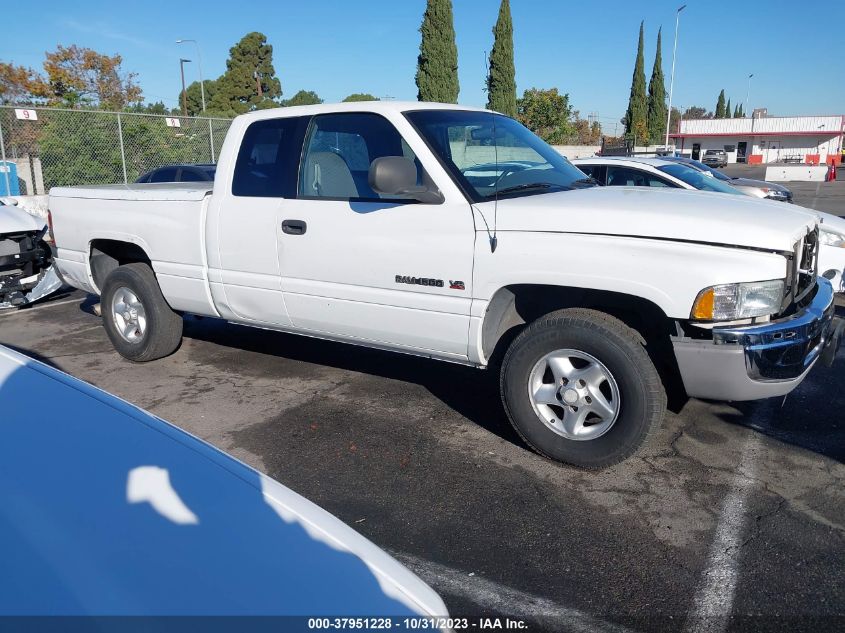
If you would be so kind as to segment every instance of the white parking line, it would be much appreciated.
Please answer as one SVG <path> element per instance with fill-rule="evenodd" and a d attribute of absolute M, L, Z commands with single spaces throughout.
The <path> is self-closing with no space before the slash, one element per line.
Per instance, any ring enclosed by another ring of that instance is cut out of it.
<path fill-rule="evenodd" d="M 745 526 L 746 505 L 754 477 L 760 443 L 758 435 L 751 431 L 743 446 L 739 465 L 733 479 L 731 489 L 723 504 L 708 558 L 708 564 L 695 596 L 694 605 L 684 630 L 689 633 L 716 633 L 726 630 L 732 610 L 738 578 L 739 547 Z"/>
<path fill-rule="evenodd" d="M 81 303 L 82 299 L 78 298 L 55 302 L 40 304 L 23 310 L 19 309 L 11 308 L 0 311 L 0 317 L 6 317 L 30 313 L 39 310 L 71 303 Z"/>
<path fill-rule="evenodd" d="M 605 632 L 612 633 L 631 633 L 630 629 L 616 624 L 604 621 L 577 609 L 566 607 L 549 600 L 520 591 L 468 573 L 402 553 L 392 552 L 390 553 L 439 592 L 468 600 L 484 608 L 493 608 L 513 618 L 522 618 L 540 622 L 553 626 L 555 630 L 583 633 Z"/>

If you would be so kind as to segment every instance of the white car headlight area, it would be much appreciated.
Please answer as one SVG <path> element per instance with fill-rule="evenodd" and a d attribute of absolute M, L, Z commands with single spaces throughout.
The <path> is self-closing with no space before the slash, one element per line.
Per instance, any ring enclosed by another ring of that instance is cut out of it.
<path fill-rule="evenodd" d="M 845 248 L 845 236 L 840 234 L 820 229 L 819 236 L 820 244 L 837 248 Z"/>
<path fill-rule="evenodd" d="M 691 314 L 693 319 L 711 321 L 725 321 L 772 315 L 780 310 L 784 295 L 784 279 L 766 281 L 726 284 L 708 287 L 701 291 L 695 301 Z"/>

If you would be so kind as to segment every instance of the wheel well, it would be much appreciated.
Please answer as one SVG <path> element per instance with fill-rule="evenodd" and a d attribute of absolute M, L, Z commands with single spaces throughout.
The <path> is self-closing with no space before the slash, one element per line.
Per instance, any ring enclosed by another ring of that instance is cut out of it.
<path fill-rule="evenodd" d="M 93 281 L 97 289 L 101 289 L 103 283 L 109 274 L 119 266 L 131 263 L 144 263 L 151 266 L 151 261 L 143 249 L 136 244 L 114 240 L 100 239 L 91 241 L 90 260 L 90 265 Z"/>
<path fill-rule="evenodd" d="M 684 398 L 683 388 L 670 337 L 674 332 L 675 322 L 666 315 L 660 307 L 648 300 L 632 295 L 616 292 L 570 287 L 526 284 L 506 286 L 497 291 L 488 305 L 482 328 L 482 350 L 485 358 L 493 364 L 500 359 L 512 341 L 525 326 L 544 315 L 559 309 L 574 307 L 595 309 L 617 318 L 638 332 L 642 338 L 644 346 L 654 362 L 664 381 L 670 400 L 670 409 L 675 410 L 683 406 Z"/>

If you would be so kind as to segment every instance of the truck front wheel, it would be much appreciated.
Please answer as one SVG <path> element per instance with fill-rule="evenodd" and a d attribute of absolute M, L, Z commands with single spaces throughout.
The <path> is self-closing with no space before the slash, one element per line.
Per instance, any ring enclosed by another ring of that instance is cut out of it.
<path fill-rule="evenodd" d="M 503 360 L 500 381 L 503 403 L 513 426 L 529 446 L 546 457 L 587 469 L 603 468 L 622 461 L 637 451 L 660 425 L 666 409 L 666 396 L 659 374 L 644 347 L 644 342 L 637 332 L 612 316 L 590 309 L 565 309 L 548 314 L 528 326 L 512 343 Z"/>
<path fill-rule="evenodd" d="M 141 263 L 121 265 L 109 274 L 102 287 L 101 308 L 106 332 L 114 347 L 123 357 L 136 362 L 152 361 L 168 355 L 175 351 L 181 341 L 183 327 L 182 318 L 171 309 L 162 294 L 154 274 L 148 265 Z"/>

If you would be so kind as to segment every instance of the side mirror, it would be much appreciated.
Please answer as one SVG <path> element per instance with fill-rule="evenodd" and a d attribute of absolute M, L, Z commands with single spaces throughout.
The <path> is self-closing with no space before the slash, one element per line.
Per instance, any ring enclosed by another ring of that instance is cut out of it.
<path fill-rule="evenodd" d="M 417 170 L 413 161 L 407 158 L 398 156 L 389 156 L 374 159 L 370 166 L 368 174 L 368 182 L 371 189 L 379 194 L 388 196 L 405 195 L 424 203 L 439 203 L 443 201 L 443 196 L 437 191 L 432 191 L 429 187 L 417 185 Z"/>

